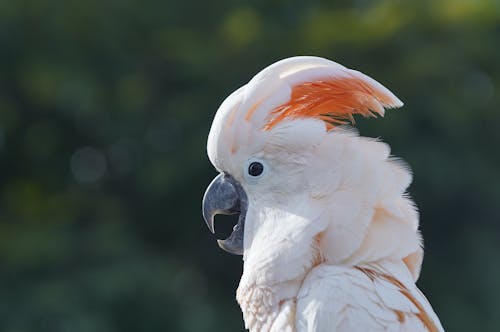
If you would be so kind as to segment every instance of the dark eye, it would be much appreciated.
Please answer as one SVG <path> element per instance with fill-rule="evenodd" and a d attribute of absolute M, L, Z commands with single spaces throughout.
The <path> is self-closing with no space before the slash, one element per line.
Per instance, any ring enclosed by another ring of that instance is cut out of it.
<path fill-rule="evenodd" d="M 255 177 L 261 175 L 264 169 L 264 166 L 259 162 L 251 162 L 248 168 L 248 174 Z"/>

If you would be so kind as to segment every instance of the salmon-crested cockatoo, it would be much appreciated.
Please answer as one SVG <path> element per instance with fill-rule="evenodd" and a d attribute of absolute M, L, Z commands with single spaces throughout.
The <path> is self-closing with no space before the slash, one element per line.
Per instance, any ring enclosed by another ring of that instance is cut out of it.
<path fill-rule="evenodd" d="M 217 111 L 209 134 L 207 147 L 209 159 L 220 173 L 209 186 L 203 199 L 203 216 L 210 230 L 214 233 L 214 215 L 219 214 L 239 214 L 238 221 L 228 239 L 218 241 L 221 248 L 233 254 L 243 255 L 244 267 L 236 297 L 241 307 L 246 328 L 253 331 L 444 331 L 439 320 L 428 301 L 415 285 L 420 272 L 423 252 L 416 207 L 405 191 L 413 178 L 405 163 L 391 157 L 389 146 L 376 139 L 361 137 L 345 126 L 357 113 L 367 117 L 385 114 L 383 109 L 400 107 L 404 104 L 391 92 L 371 77 L 320 57 L 300 56 L 281 60 L 264 69 L 225 100 Z"/>

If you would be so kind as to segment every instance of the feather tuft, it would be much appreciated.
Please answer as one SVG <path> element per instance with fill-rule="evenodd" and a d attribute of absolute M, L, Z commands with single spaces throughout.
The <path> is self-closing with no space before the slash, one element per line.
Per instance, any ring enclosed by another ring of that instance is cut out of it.
<path fill-rule="evenodd" d="M 296 85 L 292 88 L 290 100 L 274 109 L 271 113 L 271 117 L 264 127 L 265 130 L 269 130 L 285 119 L 314 118 L 324 121 L 328 130 L 343 124 L 354 123 L 353 114 L 360 114 L 365 117 L 384 116 L 385 108 L 402 107 L 402 102 L 386 89 L 379 84 L 358 75 L 350 75 L 346 77 L 339 77 L 303 83 Z"/>

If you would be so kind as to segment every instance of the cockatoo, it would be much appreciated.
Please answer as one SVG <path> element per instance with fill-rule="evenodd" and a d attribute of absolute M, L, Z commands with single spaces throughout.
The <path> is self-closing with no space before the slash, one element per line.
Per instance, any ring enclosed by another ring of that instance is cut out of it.
<path fill-rule="evenodd" d="M 210 230 L 214 233 L 214 215 L 219 214 L 240 214 L 230 237 L 218 241 L 220 248 L 234 254 L 243 255 L 243 272 L 236 294 L 247 329 L 256 331 L 443 331 L 440 321 L 427 300 L 415 284 L 420 272 L 423 254 L 417 209 L 405 191 L 413 179 L 410 170 L 403 162 L 390 156 L 389 146 L 377 139 L 362 137 L 345 125 L 357 114 L 365 116 L 383 116 L 386 108 L 402 107 L 403 103 L 390 91 L 372 78 L 321 57 L 300 56 L 281 60 L 264 69 L 226 99 L 217 111 L 208 137 L 207 150 L 210 161 L 220 173 L 208 187 L 203 199 L 203 216 Z"/>

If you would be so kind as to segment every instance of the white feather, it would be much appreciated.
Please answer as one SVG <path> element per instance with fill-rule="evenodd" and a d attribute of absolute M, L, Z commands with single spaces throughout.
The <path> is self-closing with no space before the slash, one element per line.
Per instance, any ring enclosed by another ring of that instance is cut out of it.
<path fill-rule="evenodd" d="M 419 308 L 400 291 L 408 289 L 412 296 L 416 289 L 410 279 L 411 284 L 400 287 L 381 278 L 369 277 L 361 270 L 338 266 L 320 265 L 313 270 L 306 278 L 298 295 L 297 310 L 297 323 L 298 331 L 348 331 L 352 332 L 361 331 L 427 331 L 421 320 L 417 317 L 420 313 Z M 436 317 L 430 314 L 435 331 L 443 331 L 442 327 Z M 417 296 L 416 301 L 422 306 L 426 306 L 427 301 Z"/>

